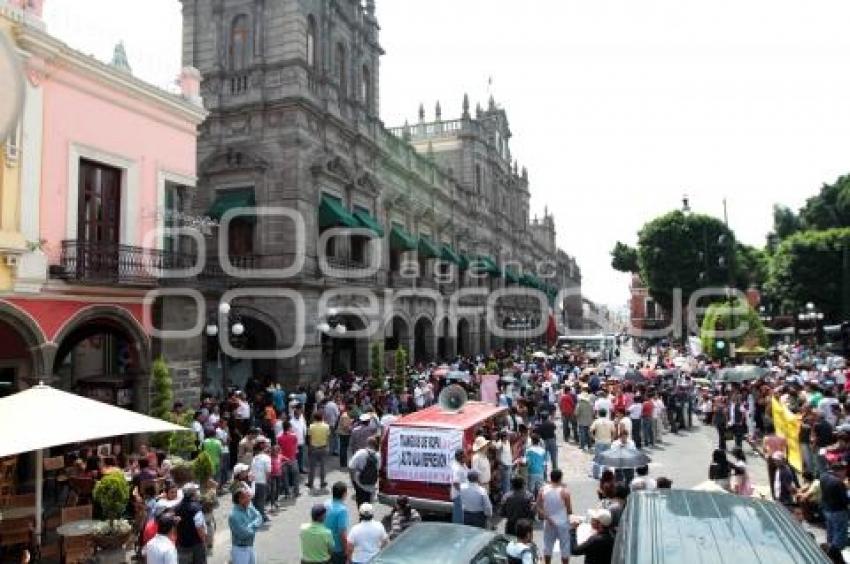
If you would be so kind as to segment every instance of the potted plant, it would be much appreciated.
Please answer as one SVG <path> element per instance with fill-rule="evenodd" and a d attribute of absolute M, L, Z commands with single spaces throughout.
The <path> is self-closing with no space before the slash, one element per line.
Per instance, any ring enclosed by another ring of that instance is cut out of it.
<path fill-rule="evenodd" d="M 102 524 L 95 529 L 93 539 L 95 543 L 102 551 L 99 556 L 101 562 L 121 562 L 125 560 L 124 548 L 132 537 L 132 528 L 128 520 L 124 518 L 130 495 L 130 487 L 123 473 L 117 472 L 107 473 L 95 486 L 92 495 L 94 500 L 100 508 L 105 520 Z"/>

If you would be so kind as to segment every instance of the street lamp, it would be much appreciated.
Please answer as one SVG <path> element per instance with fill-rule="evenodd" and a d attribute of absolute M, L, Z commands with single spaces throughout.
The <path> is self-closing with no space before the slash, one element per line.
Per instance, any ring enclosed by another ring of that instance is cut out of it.
<path fill-rule="evenodd" d="M 326 320 L 321 322 L 317 325 L 317 329 L 322 333 L 327 334 L 333 334 L 337 336 L 343 335 L 347 332 L 347 328 L 340 317 L 339 312 L 337 308 L 328 308 Z"/>
<path fill-rule="evenodd" d="M 241 317 L 228 302 L 222 301 L 217 308 L 217 315 L 211 314 L 205 329 L 206 336 L 213 338 L 219 336 L 220 330 L 219 324 L 225 323 L 229 330 L 228 336 L 232 344 L 236 346 L 245 333 L 246 329 Z M 216 356 L 221 367 L 222 375 L 222 392 L 226 393 L 229 382 L 228 374 L 229 362 L 229 358 L 216 342 L 217 352 Z"/>
<path fill-rule="evenodd" d="M 798 322 L 798 336 L 800 331 L 800 325 L 805 324 L 810 324 L 813 332 L 813 344 L 817 344 L 820 339 L 820 325 L 823 321 L 825 317 L 824 313 L 817 310 L 815 305 L 812 301 L 805 304 L 804 310 L 798 313 L 797 318 Z"/>

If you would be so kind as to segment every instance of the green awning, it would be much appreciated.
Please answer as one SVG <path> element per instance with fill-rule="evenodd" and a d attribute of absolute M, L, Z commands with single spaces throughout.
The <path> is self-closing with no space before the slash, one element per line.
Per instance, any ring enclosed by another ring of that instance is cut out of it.
<path fill-rule="evenodd" d="M 419 243 L 418 248 L 420 256 L 427 258 L 438 258 L 442 255 L 440 249 L 431 241 L 429 237 L 422 235 L 419 239 Z"/>
<path fill-rule="evenodd" d="M 400 225 L 394 222 L 391 227 L 390 236 L 390 248 L 394 250 L 403 251 L 409 251 L 416 250 L 418 246 L 418 242 L 417 238 L 409 233 Z"/>
<path fill-rule="evenodd" d="M 469 269 L 472 261 L 465 255 L 461 254 L 460 257 L 460 261 L 459 265 L 460 269 L 465 270 Z"/>
<path fill-rule="evenodd" d="M 451 245 L 443 244 L 441 250 L 441 258 L 446 261 L 451 262 L 459 266 L 463 264 L 461 257 L 458 253 L 455 252 Z"/>
<path fill-rule="evenodd" d="M 353 215 L 360 225 L 371 230 L 379 237 L 384 237 L 384 230 L 380 223 L 366 211 L 355 210 Z"/>
<path fill-rule="evenodd" d="M 211 218 L 218 220 L 229 210 L 242 207 L 255 207 L 255 200 L 254 191 L 251 187 L 247 189 L 230 190 L 217 192 L 216 198 L 206 214 Z M 249 216 L 244 216 L 244 219 L 254 220 L 255 216 L 253 214 Z"/>
<path fill-rule="evenodd" d="M 506 267 L 504 274 L 506 279 L 509 283 L 518 284 L 520 283 L 520 276 L 512 269 Z"/>
<path fill-rule="evenodd" d="M 537 277 L 529 273 L 525 273 L 520 279 L 520 284 L 527 287 L 535 288 L 539 289 L 541 287 L 541 283 Z"/>
<path fill-rule="evenodd" d="M 501 275 L 501 271 L 495 261 L 492 257 L 481 255 L 471 262 L 471 268 L 479 272 L 485 272 L 493 276 L 498 277 Z"/>
<path fill-rule="evenodd" d="M 352 228 L 361 226 L 357 219 L 346 209 L 340 200 L 329 196 L 323 195 L 319 209 L 319 225 L 321 228 L 338 227 L 347 227 Z"/>

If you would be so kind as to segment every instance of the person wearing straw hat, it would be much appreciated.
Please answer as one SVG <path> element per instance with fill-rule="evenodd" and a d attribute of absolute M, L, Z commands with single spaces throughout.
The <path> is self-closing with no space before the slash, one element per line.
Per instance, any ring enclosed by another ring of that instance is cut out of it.
<path fill-rule="evenodd" d="M 482 436 L 477 436 L 472 447 L 473 455 L 471 461 L 471 470 L 476 471 L 479 478 L 479 484 L 483 487 L 485 491 L 489 491 L 489 487 L 491 478 L 491 468 L 486 449 L 491 442 Z"/>

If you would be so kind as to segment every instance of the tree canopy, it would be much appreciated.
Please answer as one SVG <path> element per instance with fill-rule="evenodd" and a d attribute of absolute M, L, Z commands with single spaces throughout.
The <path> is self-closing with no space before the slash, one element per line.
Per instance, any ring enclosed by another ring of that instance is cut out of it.
<path fill-rule="evenodd" d="M 674 211 L 647 222 L 639 232 L 637 253 L 641 277 L 653 298 L 669 311 L 673 304 L 674 290 L 680 287 L 685 304 L 692 293 L 701 288 L 726 285 L 730 278 L 730 268 L 733 278 L 737 261 L 729 257 L 734 241 L 734 235 L 723 222 L 711 216 Z"/>
<path fill-rule="evenodd" d="M 850 251 L 850 228 L 836 228 L 820 231 L 803 231 L 790 236 L 779 245 L 772 259 L 769 286 L 770 295 L 779 297 L 787 308 L 798 309 L 808 302 L 813 302 L 825 315 L 827 319 L 835 321 L 842 318 L 844 284 L 850 283 L 850 279 L 845 282 L 843 274 L 843 255 L 845 247 Z"/>
<path fill-rule="evenodd" d="M 638 273 L 639 269 L 637 249 L 621 242 L 617 241 L 614 248 L 611 252 L 612 260 L 612 267 L 617 271 L 629 273 Z"/>
<path fill-rule="evenodd" d="M 850 227 L 850 175 L 840 176 L 833 184 L 824 184 L 818 194 L 808 199 L 800 212 L 800 219 L 804 228 L 808 229 L 823 230 L 844 227 Z"/>

